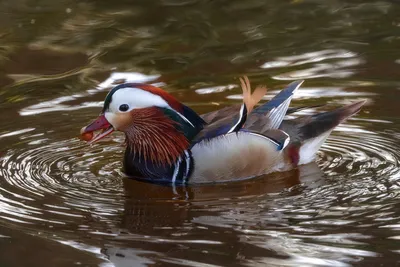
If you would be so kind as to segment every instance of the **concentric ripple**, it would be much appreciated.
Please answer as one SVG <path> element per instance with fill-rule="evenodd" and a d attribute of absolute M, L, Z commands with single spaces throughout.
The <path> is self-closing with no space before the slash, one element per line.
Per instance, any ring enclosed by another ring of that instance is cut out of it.
<path fill-rule="evenodd" d="M 44 145 L 40 145 L 28 150 L 11 150 L 0 158 L 0 174 L 4 178 L 1 182 L 1 192 L 3 217 L 9 220 L 31 223 L 36 220 L 57 221 L 39 214 L 48 213 L 63 213 L 71 215 L 89 211 L 91 215 L 109 215 L 116 214 L 123 206 L 124 197 L 122 180 L 124 176 L 121 171 L 122 166 L 121 159 L 123 147 L 116 142 L 110 143 L 97 144 L 90 146 L 76 139 L 71 139 Z M 366 185 L 379 189 L 396 186 L 400 173 L 399 169 L 400 153 L 397 149 L 400 145 L 388 134 L 379 134 L 367 131 L 357 126 L 342 126 L 331 135 L 320 151 L 317 163 L 329 182 L 327 186 L 333 188 L 340 183 L 342 188 L 353 187 L 357 184 L 358 178 L 362 180 L 364 190 Z"/>
<path fill-rule="evenodd" d="M 1 173 L 2 179 L 0 189 L 0 195 L 2 199 L 0 203 L 2 211 L 1 217 L 9 221 L 15 221 L 26 224 L 31 224 L 44 221 L 46 225 L 71 223 L 83 226 L 88 218 L 96 217 L 97 221 L 107 221 L 121 209 L 122 196 L 121 183 L 123 175 L 120 173 L 121 165 L 119 156 L 122 149 L 120 146 L 94 145 L 90 147 L 79 140 L 72 139 L 43 145 L 38 145 L 31 149 L 23 151 L 17 149 L 8 151 L 0 160 Z"/>
<path fill-rule="evenodd" d="M 142 248 L 152 252 L 152 258 L 165 259 L 165 255 L 155 250 L 154 244 L 161 242 L 171 245 L 184 243 L 189 246 L 201 246 L 207 250 L 209 246 L 230 247 L 231 242 L 256 247 L 262 251 L 276 251 L 268 256 L 255 257 L 244 262 L 249 265 L 268 263 L 277 265 L 296 266 L 300 264 L 324 266 L 346 266 L 362 257 L 376 257 L 378 252 L 365 247 L 374 233 L 364 233 L 364 229 L 376 228 L 386 231 L 397 227 L 398 222 L 391 211 L 393 205 L 398 201 L 399 181 L 400 144 L 394 131 L 367 131 L 365 125 L 371 122 L 364 120 L 354 120 L 337 128 L 320 150 L 316 166 L 319 172 L 303 171 L 309 167 L 304 166 L 299 169 L 298 178 L 293 179 L 293 174 L 280 176 L 276 181 L 270 176 L 243 182 L 217 186 L 178 188 L 159 187 L 143 183 L 134 183 L 134 189 L 130 188 L 121 172 L 122 140 L 118 135 L 114 140 L 89 146 L 75 138 L 52 143 L 30 141 L 30 145 L 11 149 L 0 158 L 0 210 L 0 222 L 14 228 L 22 228 L 26 231 L 40 231 L 57 240 L 83 240 L 88 243 L 105 237 L 118 242 L 119 248 L 107 243 L 105 253 L 110 253 L 116 249 L 127 257 L 136 255 L 133 250 Z M 272 188 L 283 179 L 296 182 L 283 182 L 283 187 Z M 228 241 L 231 237 L 230 230 L 239 238 L 235 241 Z M 184 260 L 177 254 L 176 262 Z M 199 235 L 208 237 L 199 241 Z"/>
<path fill-rule="evenodd" d="M 217 226 L 223 229 L 232 229 L 242 246 L 254 247 L 252 251 L 260 250 L 257 256 L 248 258 L 245 262 L 248 266 L 262 265 L 275 266 L 353 266 L 362 263 L 364 259 L 379 257 L 380 253 L 387 253 L 386 248 L 376 247 L 376 242 L 390 244 L 391 251 L 398 251 L 398 245 L 389 240 L 398 238 L 399 219 L 396 213 L 400 196 L 400 176 L 399 165 L 400 159 L 399 142 L 394 131 L 370 132 L 352 123 L 339 127 L 326 142 L 320 151 L 317 162 L 322 172 L 315 175 L 311 172 L 299 173 L 300 182 L 305 181 L 304 186 L 299 185 L 277 194 L 268 194 L 250 199 L 241 198 L 227 201 L 223 208 L 216 202 L 202 208 L 203 212 L 211 210 L 219 214 L 214 216 L 199 214 L 195 219 L 196 223 L 213 229 Z M 224 238 L 215 236 L 216 240 Z M 263 185 L 259 182 L 258 187 Z"/>
<path fill-rule="evenodd" d="M 399 164 L 400 154 L 396 138 L 386 133 L 376 133 L 360 129 L 354 126 L 350 127 L 339 127 L 340 132 L 330 137 L 321 150 L 321 154 L 322 158 L 319 163 L 321 167 L 327 175 L 351 174 L 353 176 L 361 175 L 366 176 L 371 175 L 379 177 L 397 177 L 400 173 L 398 168 Z"/>

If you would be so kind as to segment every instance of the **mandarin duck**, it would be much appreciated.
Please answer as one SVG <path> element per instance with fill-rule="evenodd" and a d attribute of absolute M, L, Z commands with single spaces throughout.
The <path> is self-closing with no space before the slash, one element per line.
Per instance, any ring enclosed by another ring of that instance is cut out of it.
<path fill-rule="evenodd" d="M 267 91 L 266 87 L 258 86 L 253 93 L 248 79 L 245 75 L 240 81 L 243 94 L 243 103 L 227 107 L 200 116 L 189 107 L 179 102 L 174 96 L 159 88 L 149 84 L 127 83 L 116 86 L 107 94 L 102 111 L 96 120 L 81 130 L 81 136 L 91 144 L 116 131 L 122 131 L 126 137 L 126 148 L 123 161 L 124 172 L 131 177 L 157 183 L 187 184 L 213 183 L 243 180 L 265 174 L 291 170 L 300 165 L 314 161 L 318 150 L 336 126 L 360 110 L 365 101 L 356 102 L 331 111 L 285 120 L 284 116 L 304 108 L 289 108 L 292 97 L 304 81 L 294 81 L 269 101 L 256 107 Z"/>

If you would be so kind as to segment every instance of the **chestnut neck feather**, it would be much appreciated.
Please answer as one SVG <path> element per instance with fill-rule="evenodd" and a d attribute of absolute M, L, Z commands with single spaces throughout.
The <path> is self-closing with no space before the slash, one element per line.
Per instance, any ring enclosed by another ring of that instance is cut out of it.
<path fill-rule="evenodd" d="M 134 159 L 134 160 L 145 161 L 137 163 L 146 165 L 148 163 L 155 165 L 162 166 L 173 165 L 189 146 L 190 142 L 185 134 L 182 122 L 176 121 L 166 114 L 164 109 L 154 107 L 134 110 L 131 114 L 133 123 L 124 130 L 126 137 L 127 145 Z"/>

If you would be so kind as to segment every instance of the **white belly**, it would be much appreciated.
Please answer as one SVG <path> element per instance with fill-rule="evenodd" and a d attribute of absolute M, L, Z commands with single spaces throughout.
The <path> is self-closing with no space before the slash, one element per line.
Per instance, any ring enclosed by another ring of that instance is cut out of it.
<path fill-rule="evenodd" d="M 261 135 L 247 132 L 238 132 L 203 141 L 195 145 L 192 149 L 192 153 L 194 161 L 194 170 L 189 182 L 192 183 L 204 183 L 221 182 L 245 179 L 260 175 L 278 171 L 288 170 L 293 166 L 285 159 L 284 152 L 277 150 L 277 145 L 268 138 Z"/>

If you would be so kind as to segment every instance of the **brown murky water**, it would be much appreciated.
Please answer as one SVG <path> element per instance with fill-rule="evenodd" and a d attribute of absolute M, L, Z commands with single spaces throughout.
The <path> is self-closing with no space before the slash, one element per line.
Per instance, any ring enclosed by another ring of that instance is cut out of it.
<path fill-rule="evenodd" d="M 400 266 L 400 167 L 400 118 L 400 1 L 233 0 L 227 1 L 188 0 L 120 1 L 23 1 L 0 1 L 0 266 L 118 266 Z M 293 101 L 293 105 L 320 104 L 342 104 L 361 99 L 370 101 L 359 115 L 337 128 L 322 149 L 317 162 L 288 173 L 275 174 L 244 182 L 224 185 L 184 188 L 173 188 L 129 180 L 120 172 L 123 136 L 115 135 L 108 141 L 90 147 L 76 138 L 80 128 L 97 115 L 104 98 L 113 81 L 124 78 L 133 81 L 157 83 L 200 113 L 239 101 L 240 90 L 237 86 L 237 76 L 247 74 L 253 82 L 267 84 L 273 93 L 295 79 L 306 79 L 305 84 Z"/>

